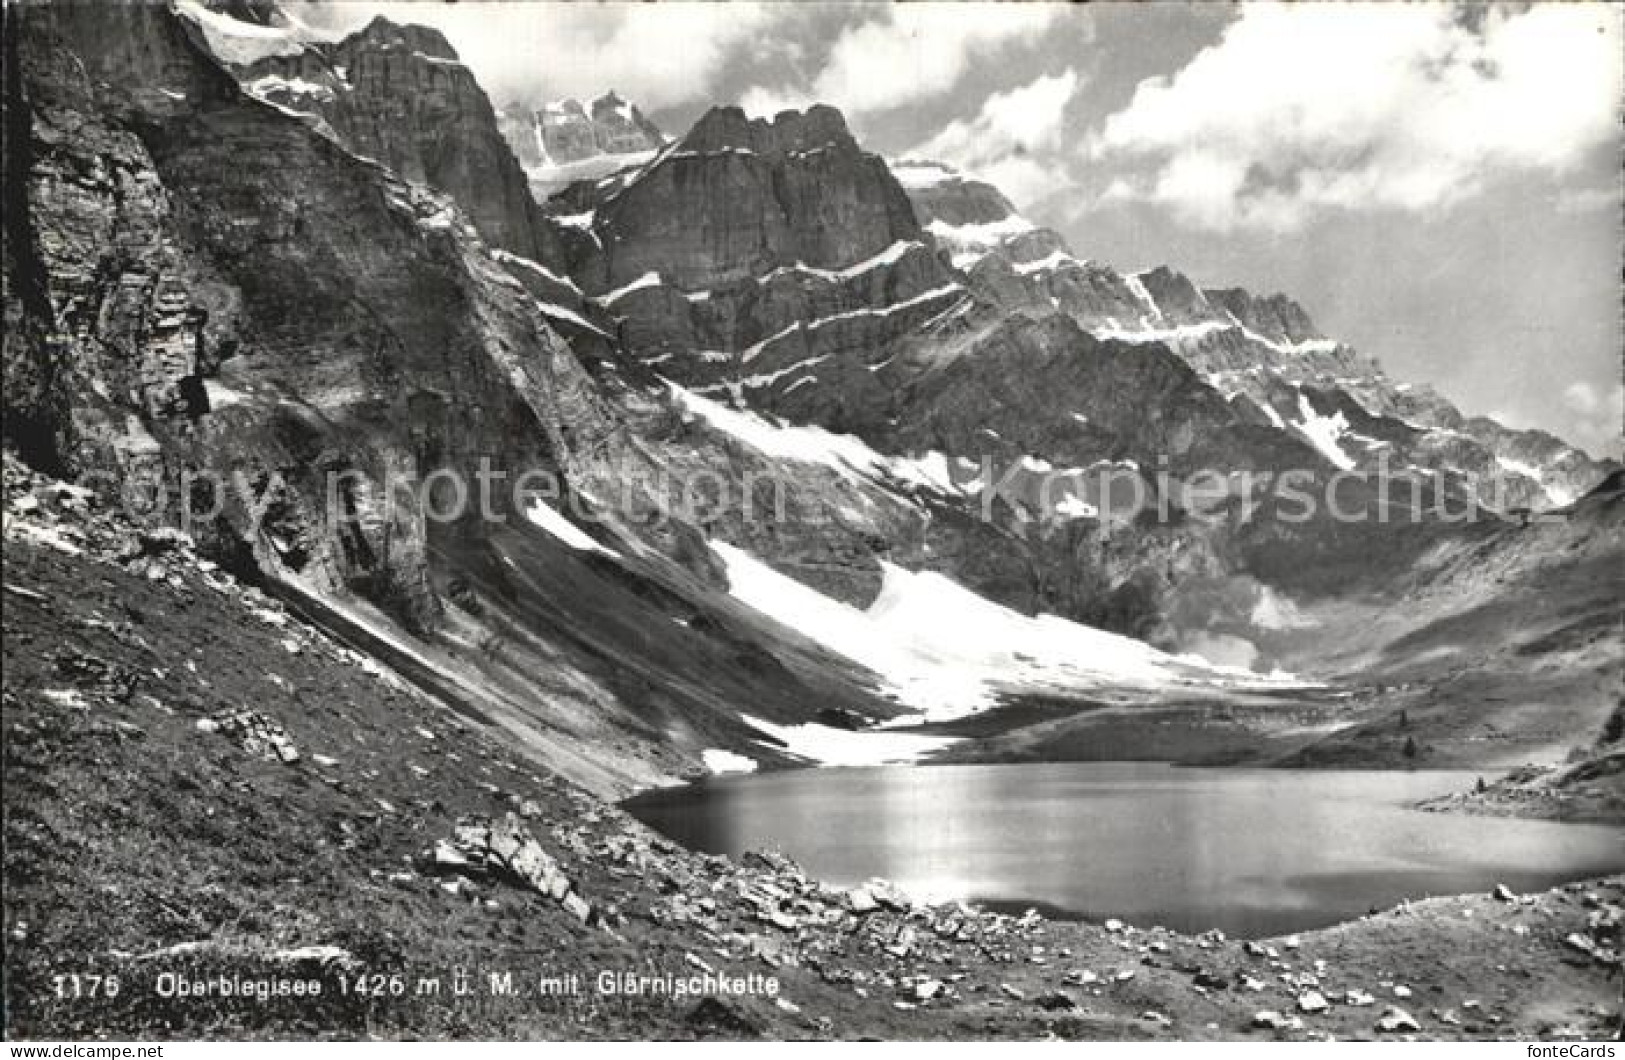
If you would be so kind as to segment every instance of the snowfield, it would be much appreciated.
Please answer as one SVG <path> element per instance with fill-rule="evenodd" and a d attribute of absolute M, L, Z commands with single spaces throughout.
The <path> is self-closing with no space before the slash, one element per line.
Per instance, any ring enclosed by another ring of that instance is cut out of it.
<path fill-rule="evenodd" d="M 596 552 L 619 559 L 619 554 L 603 546 L 568 520 L 565 516 L 539 499 L 533 498 L 525 508 L 526 515 L 532 523 L 576 551 Z"/>
<path fill-rule="evenodd" d="M 282 27 L 264 26 L 240 20 L 210 8 L 198 0 L 174 0 L 173 10 L 197 25 L 213 54 L 225 61 L 245 65 L 267 57 L 296 55 L 304 51 L 306 41 L 336 40 L 341 34 L 315 29 L 306 25 L 285 9 L 287 25 Z"/>
<path fill-rule="evenodd" d="M 759 765 L 754 759 L 723 749 L 713 749 L 702 750 L 702 760 L 706 768 L 714 775 L 755 773 Z"/>
<path fill-rule="evenodd" d="M 686 412 L 704 420 L 713 429 L 737 439 L 767 457 L 828 467 L 848 477 L 856 476 L 883 483 L 888 481 L 950 493 L 974 493 L 978 487 L 975 483 L 957 483 L 950 474 L 947 456 L 932 450 L 917 458 L 882 455 L 852 435 L 835 434 L 818 427 L 774 423 L 759 414 L 735 410 L 668 381 L 675 403 Z M 810 361 L 794 365 L 784 371 L 806 366 Z"/>
<path fill-rule="evenodd" d="M 1320 415 L 1300 389 L 1299 396 L 1299 409 L 1302 419 L 1294 425 L 1305 438 L 1332 463 L 1343 470 L 1352 469 L 1357 462 L 1338 445 L 1339 440 L 1347 434 L 1349 425 L 1341 410 L 1330 417 Z"/>
<path fill-rule="evenodd" d="M 812 723 L 790 726 L 781 726 L 747 715 L 742 715 L 746 722 L 782 743 L 789 753 L 815 762 L 822 766 L 857 767 L 915 763 L 923 756 L 957 742 L 957 738 L 921 736 L 890 732 L 857 732 Z"/>
<path fill-rule="evenodd" d="M 883 581 L 880 593 L 866 611 L 823 595 L 726 542 L 712 542 L 711 548 L 724 563 L 732 597 L 880 676 L 883 690 L 924 716 L 904 719 L 901 723 L 949 720 L 996 706 L 1000 693 L 1100 693 L 1121 690 L 1158 691 L 1198 685 L 1275 684 L 1292 679 L 1287 675 L 1258 676 L 1235 668 L 1212 666 L 1193 656 L 1172 656 L 1134 639 L 1098 630 L 1053 615 L 1025 616 L 979 596 L 939 573 L 909 571 L 882 561 Z"/>

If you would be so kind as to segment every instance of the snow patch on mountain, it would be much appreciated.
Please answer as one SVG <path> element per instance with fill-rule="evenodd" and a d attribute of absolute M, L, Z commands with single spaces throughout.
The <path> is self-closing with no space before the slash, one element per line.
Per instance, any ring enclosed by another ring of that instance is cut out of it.
<path fill-rule="evenodd" d="M 701 754 L 703 765 L 714 775 L 755 773 L 758 768 L 758 761 L 724 749 L 705 749 Z"/>
<path fill-rule="evenodd" d="M 917 190 L 934 187 L 963 179 L 955 169 L 940 163 L 925 161 L 903 160 L 891 163 L 891 169 L 894 176 L 905 190 Z"/>
<path fill-rule="evenodd" d="M 838 322 L 869 317 L 885 317 L 900 311 L 931 302 L 953 295 L 964 295 L 965 288 L 958 284 L 947 284 L 905 300 L 876 307 L 866 307 L 835 314 L 806 323 L 807 330 L 812 331 Z"/>
<path fill-rule="evenodd" d="M 880 484 L 900 483 L 951 493 L 971 492 L 974 484 L 954 484 L 946 456 L 933 450 L 917 458 L 882 455 L 854 436 L 831 433 L 819 427 L 774 423 L 759 414 L 732 409 L 668 381 L 675 402 L 681 409 L 706 421 L 712 428 L 738 439 L 768 457 L 828 467 L 848 477 L 856 477 Z M 803 367 L 803 361 L 784 371 Z"/>
<path fill-rule="evenodd" d="M 1138 275 L 1134 274 L 1124 276 L 1125 284 L 1133 295 L 1146 308 L 1146 315 L 1141 316 L 1143 327 L 1149 328 L 1153 326 L 1153 322 L 1162 321 L 1163 313 Z"/>
<path fill-rule="evenodd" d="M 1170 656 L 1138 640 L 1084 626 L 1053 615 L 1025 616 L 995 603 L 934 572 L 912 572 L 881 560 L 882 590 L 866 611 L 823 595 L 731 545 L 714 541 L 710 546 L 725 566 L 731 596 L 880 676 L 885 690 L 930 720 L 944 720 L 990 709 L 1004 693 L 1052 694 L 1171 689 L 1186 684 L 1233 680 L 1252 682 L 1271 680 L 1190 658 Z"/>
<path fill-rule="evenodd" d="M 641 167 L 654 158 L 656 151 L 652 149 L 622 154 L 607 154 L 565 163 L 541 163 L 522 167 L 533 188 L 540 194 L 546 195 L 581 180 L 602 180 L 629 168 Z"/>
<path fill-rule="evenodd" d="M 1062 250 L 1056 250 L 1042 258 L 1033 261 L 1016 263 L 1012 266 L 1018 274 L 1025 275 L 1055 270 L 1064 267 L 1081 267 L 1083 263 L 1072 255 Z"/>
<path fill-rule="evenodd" d="M 1324 416 L 1317 412 L 1307 396 L 1300 391 L 1298 401 L 1301 419 L 1293 424 L 1302 435 L 1331 462 L 1343 470 L 1352 469 L 1356 463 L 1339 445 L 1339 441 L 1349 433 L 1349 424 L 1341 411 L 1329 416 Z"/>
<path fill-rule="evenodd" d="M 595 301 L 607 307 L 626 295 L 638 290 L 664 285 L 660 273 L 653 271 L 649 271 L 623 286 L 597 297 Z"/>
<path fill-rule="evenodd" d="M 548 281 L 580 294 L 580 290 L 575 281 L 569 277 L 556 272 L 531 259 L 493 247 L 490 252 L 500 262 L 529 271 Z"/>
<path fill-rule="evenodd" d="M 532 498 L 525 508 L 525 514 L 532 523 L 576 551 L 595 552 L 619 559 L 619 554 L 602 545 L 568 520 L 564 515 L 538 498 Z"/>
<path fill-rule="evenodd" d="M 263 99 L 278 94 L 282 94 L 295 97 L 307 97 L 319 100 L 332 100 L 335 96 L 333 90 L 325 85 L 297 78 L 288 78 L 273 74 L 263 76 L 243 83 L 244 90 L 257 98 Z"/>
<path fill-rule="evenodd" d="M 981 257 L 1003 245 L 1009 239 L 1036 230 L 1037 226 L 1018 214 L 1011 214 L 996 221 L 954 225 L 935 218 L 925 229 L 949 250 L 956 267 L 967 268 Z"/>
<path fill-rule="evenodd" d="M 894 264 L 910 251 L 917 248 L 923 248 L 923 244 L 913 240 L 898 240 L 879 253 L 844 268 L 835 270 L 812 267 L 800 262 L 787 266 L 781 266 L 761 277 L 758 282 L 766 282 L 782 274 L 793 272 L 809 275 L 836 282 L 852 279 L 882 267 Z"/>
<path fill-rule="evenodd" d="M 925 736 L 881 731 L 853 731 L 812 723 L 788 726 L 775 724 L 749 715 L 741 715 L 746 722 L 781 743 L 789 753 L 827 767 L 860 767 L 916 763 L 924 756 L 958 742 L 958 738 Z"/>
<path fill-rule="evenodd" d="M 173 10 L 198 26 L 211 52 L 223 62 L 244 66 L 268 57 L 296 55 L 304 51 L 306 41 L 337 40 L 339 35 L 324 33 L 310 28 L 283 12 L 288 24 L 281 26 L 265 26 L 243 21 L 213 10 L 197 0 L 173 0 Z"/>

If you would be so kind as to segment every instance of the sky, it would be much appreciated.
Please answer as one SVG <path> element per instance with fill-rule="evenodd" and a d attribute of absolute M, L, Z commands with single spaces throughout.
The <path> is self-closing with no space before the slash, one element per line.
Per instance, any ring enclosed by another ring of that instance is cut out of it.
<path fill-rule="evenodd" d="M 1431 383 L 1469 414 L 1491 414 L 1511 426 L 1543 428 L 1598 455 L 1622 453 L 1621 186 L 1625 11 L 1605 3 L 1463 4 L 910 3 L 586 3 L 327 0 L 304 8 L 307 20 L 343 27 L 379 14 L 440 27 L 498 105 L 620 92 L 676 136 L 713 104 L 738 104 L 758 115 L 820 101 L 840 107 L 864 146 L 889 157 L 932 157 L 996 184 L 1031 220 L 1060 230 L 1076 253 L 1131 271 L 1169 263 L 1205 286 L 1245 286 L 1259 293 L 1285 292 L 1303 304 L 1324 332 L 1375 356 L 1398 380 Z"/>

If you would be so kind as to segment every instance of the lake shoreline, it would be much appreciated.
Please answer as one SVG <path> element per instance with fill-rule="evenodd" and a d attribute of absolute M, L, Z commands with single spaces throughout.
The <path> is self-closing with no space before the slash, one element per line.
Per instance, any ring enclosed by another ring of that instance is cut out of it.
<path fill-rule="evenodd" d="M 1089 763 L 838 766 L 731 775 L 639 795 L 620 807 L 673 841 L 702 853 L 737 859 L 758 848 L 782 849 L 831 886 L 851 886 L 879 874 L 934 901 L 958 900 L 1003 908 L 1035 906 L 1085 919 L 1156 923 L 1194 934 L 1213 928 L 1251 936 L 1320 929 L 1409 899 L 1486 890 L 1498 883 L 1532 890 L 1625 870 L 1625 856 L 1613 831 L 1593 824 L 1463 817 L 1451 822 L 1422 808 L 1470 787 L 1480 774 L 1458 771 L 1323 771 L 1178 767 L 1169 763 Z M 1328 847 L 1326 834 L 1344 837 Z"/>

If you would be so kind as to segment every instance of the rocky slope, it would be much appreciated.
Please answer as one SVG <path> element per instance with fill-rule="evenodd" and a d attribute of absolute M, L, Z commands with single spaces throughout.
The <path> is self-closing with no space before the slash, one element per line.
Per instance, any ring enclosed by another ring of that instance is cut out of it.
<path fill-rule="evenodd" d="M 536 197 L 541 200 L 576 181 L 599 179 L 624 168 L 646 162 L 667 142 L 661 131 L 633 104 L 612 91 L 585 104 L 573 99 L 546 102 L 538 109 L 522 103 L 509 103 L 499 114 L 499 128 L 523 166 Z"/>

